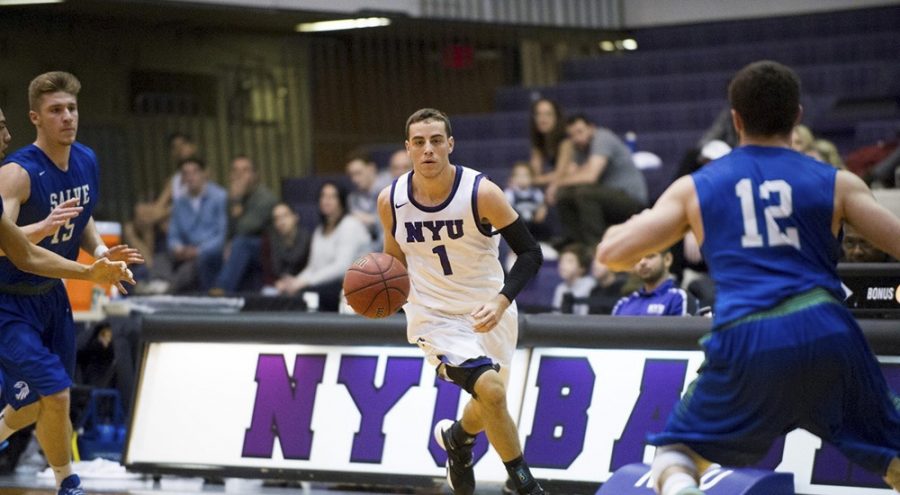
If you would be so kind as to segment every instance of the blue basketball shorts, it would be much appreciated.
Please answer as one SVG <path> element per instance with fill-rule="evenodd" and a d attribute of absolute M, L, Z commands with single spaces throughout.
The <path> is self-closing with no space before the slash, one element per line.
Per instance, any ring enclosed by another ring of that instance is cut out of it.
<path fill-rule="evenodd" d="M 650 443 L 657 446 L 683 444 L 710 461 L 731 466 L 751 465 L 763 458 L 775 439 L 797 428 L 802 428 L 835 445 L 850 459 L 872 472 L 883 476 L 892 459 L 900 456 L 900 398 L 889 388 L 877 361 L 852 315 L 825 291 L 815 290 L 795 297 L 768 311 L 751 315 L 712 333 L 704 342 L 706 358 L 698 376 L 673 411 L 663 432 L 649 436 Z"/>
<path fill-rule="evenodd" d="M 46 293 L 38 295 L 13 295 L 0 293 L 0 371 L 2 375 L 2 401 L 17 409 L 35 402 L 41 397 L 54 394 L 71 387 L 75 364 L 75 327 L 70 306 L 64 287 L 60 282 Z"/>

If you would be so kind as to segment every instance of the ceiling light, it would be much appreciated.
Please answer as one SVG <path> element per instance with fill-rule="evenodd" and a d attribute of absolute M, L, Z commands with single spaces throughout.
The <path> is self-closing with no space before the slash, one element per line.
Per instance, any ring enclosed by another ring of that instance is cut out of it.
<path fill-rule="evenodd" d="M 391 19 L 383 17 L 370 17 L 368 18 L 346 19 L 305 23 L 301 23 L 296 26 L 296 32 L 318 32 L 378 27 L 391 25 Z"/>
<path fill-rule="evenodd" d="M 627 50 L 636 50 L 638 47 L 637 41 L 634 39 L 624 39 L 622 42 L 622 47 Z"/>
<path fill-rule="evenodd" d="M 604 51 L 615 51 L 616 48 L 614 43 L 611 41 L 606 40 L 608 41 L 604 41 L 600 42 L 600 48 Z"/>
<path fill-rule="evenodd" d="M 0 6 L 7 6 L 28 5 L 47 4 L 62 3 L 66 0 L 0 0 Z"/>

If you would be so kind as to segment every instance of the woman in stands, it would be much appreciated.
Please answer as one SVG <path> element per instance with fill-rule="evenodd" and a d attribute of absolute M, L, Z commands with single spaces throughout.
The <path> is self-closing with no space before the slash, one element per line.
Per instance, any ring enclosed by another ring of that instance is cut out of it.
<path fill-rule="evenodd" d="M 371 238 L 365 225 L 353 216 L 348 214 L 347 200 L 348 192 L 344 187 L 334 181 L 326 181 L 319 190 L 319 209 L 321 221 L 314 231 L 311 242 L 309 259 L 307 265 L 296 277 L 279 280 L 276 286 L 280 293 L 292 295 L 308 291 L 319 293 L 319 310 L 330 311 L 337 311 L 343 275 L 352 262 L 367 251 L 370 246 Z"/>
<path fill-rule="evenodd" d="M 573 163 L 573 145 L 566 135 L 563 116 L 557 103 L 547 98 L 542 98 L 535 101 L 531 107 L 530 133 L 531 141 L 531 155 L 530 164 L 534 174 L 534 185 L 545 186 L 550 183 L 555 175 L 566 167 Z"/>

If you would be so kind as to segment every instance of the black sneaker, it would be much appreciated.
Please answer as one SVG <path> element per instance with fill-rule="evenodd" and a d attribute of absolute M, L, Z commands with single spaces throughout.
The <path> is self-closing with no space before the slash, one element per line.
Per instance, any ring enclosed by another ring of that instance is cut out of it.
<path fill-rule="evenodd" d="M 454 495 L 474 495 L 475 483 L 473 465 L 472 444 L 457 446 L 449 432 L 455 421 L 447 419 L 440 421 L 435 425 L 434 432 L 435 439 L 439 446 L 447 452 L 448 457 L 446 465 L 447 469 L 447 482 Z"/>
<path fill-rule="evenodd" d="M 512 478 L 508 477 L 505 482 L 501 490 L 503 494 L 508 495 L 517 495 L 520 493 L 517 488 Z M 528 495 L 546 495 L 546 493 L 540 485 L 541 484 L 537 484 L 530 492 L 527 492 Z"/>

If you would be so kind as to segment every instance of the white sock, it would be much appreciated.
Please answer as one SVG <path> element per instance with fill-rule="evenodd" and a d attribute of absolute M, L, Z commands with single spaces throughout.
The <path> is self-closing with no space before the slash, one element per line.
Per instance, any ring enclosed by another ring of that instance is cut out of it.
<path fill-rule="evenodd" d="M 0 443 L 6 440 L 16 431 L 8 426 L 4 418 L 0 414 Z"/>
<path fill-rule="evenodd" d="M 54 474 L 56 480 L 56 484 L 57 488 L 60 488 L 62 481 L 66 478 L 72 474 L 72 466 L 71 462 L 70 462 L 62 466 L 50 466 Z"/>
<path fill-rule="evenodd" d="M 697 483 L 691 475 L 683 472 L 675 472 L 667 476 L 660 495 L 677 495 L 678 492 L 686 488 L 696 488 L 698 487 Z"/>

